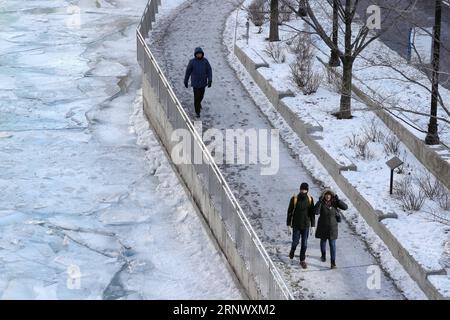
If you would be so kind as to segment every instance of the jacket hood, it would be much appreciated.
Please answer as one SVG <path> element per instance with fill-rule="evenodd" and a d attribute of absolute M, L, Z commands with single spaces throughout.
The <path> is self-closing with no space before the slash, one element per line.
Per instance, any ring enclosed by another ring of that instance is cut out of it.
<path fill-rule="evenodd" d="M 194 55 L 195 57 L 197 53 L 202 53 L 204 57 L 204 52 L 201 47 L 197 47 L 196 49 L 195 47 Z"/>
<path fill-rule="evenodd" d="M 332 190 L 328 189 L 325 189 L 321 194 L 320 198 L 323 199 L 324 199 L 325 194 L 330 193 L 332 196 L 333 198 L 335 195 L 335 194 Z"/>

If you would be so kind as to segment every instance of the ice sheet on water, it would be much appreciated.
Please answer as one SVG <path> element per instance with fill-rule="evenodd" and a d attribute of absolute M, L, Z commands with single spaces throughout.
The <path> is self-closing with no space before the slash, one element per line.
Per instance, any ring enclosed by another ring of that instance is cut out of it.
<path fill-rule="evenodd" d="M 4 54 L 0 70 L 0 299 L 65 299 L 156 298 L 160 299 L 241 298 L 222 257 L 206 232 L 171 168 L 157 140 L 147 126 L 146 145 L 153 151 L 149 153 L 136 144 L 135 130 L 130 129 L 129 118 L 140 78 L 135 53 L 135 27 L 147 1 L 105 1 L 84 0 L 77 2 L 82 12 L 80 29 L 68 23 L 67 1 L 59 0 L 24 1 L 9 0 L 0 14 L 0 54 Z M 146 120 L 141 113 L 141 124 Z"/>

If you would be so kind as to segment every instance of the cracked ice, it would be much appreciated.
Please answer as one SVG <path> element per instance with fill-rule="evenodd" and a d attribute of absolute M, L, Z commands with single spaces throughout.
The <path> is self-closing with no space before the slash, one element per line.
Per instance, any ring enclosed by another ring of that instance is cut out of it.
<path fill-rule="evenodd" d="M 80 0 L 75 2 L 79 11 L 68 9 L 68 2 L 60 0 L 23 1 L 12 0 L 0 2 L 0 142 L 0 299 L 151 299 L 242 298 L 222 257 L 208 235 L 169 165 L 156 139 L 147 131 L 146 147 L 137 144 L 135 131 L 129 121 L 139 83 L 139 71 L 135 58 L 135 27 L 146 4 L 145 0 L 133 1 Z M 67 282 L 72 280 L 69 270 L 78 270 L 79 285 L 74 289 Z"/>

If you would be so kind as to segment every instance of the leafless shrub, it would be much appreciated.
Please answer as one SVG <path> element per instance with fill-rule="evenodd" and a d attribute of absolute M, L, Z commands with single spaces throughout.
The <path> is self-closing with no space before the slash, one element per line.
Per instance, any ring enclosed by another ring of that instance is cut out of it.
<path fill-rule="evenodd" d="M 438 203 L 441 208 L 442 209 L 446 211 L 450 211 L 450 193 L 448 192 L 442 192 L 438 197 Z"/>
<path fill-rule="evenodd" d="M 315 49 L 312 42 L 311 35 L 308 33 L 304 32 L 300 32 L 296 38 L 292 41 L 292 43 L 290 47 L 291 52 L 297 56 L 302 58 L 307 61 L 311 63 L 314 58 L 315 54 Z"/>
<path fill-rule="evenodd" d="M 300 33 L 296 40 L 295 39 L 290 47 L 292 53 L 296 54 L 296 61 L 292 64 L 290 66 L 292 74 L 292 78 L 295 83 L 302 91 L 306 95 L 314 93 L 318 90 L 322 80 L 322 76 L 313 70 L 313 66 L 315 54 L 315 50 L 312 44 L 310 35 L 306 33 Z"/>
<path fill-rule="evenodd" d="M 346 146 L 350 147 L 351 148 L 355 148 L 358 143 L 359 139 L 358 134 L 354 133 L 352 133 L 351 137 L 346 138 L 348 139 L 348 140 L 346 144 Z"/>
<path fill-rule="evenodd" d="M 369 143 L 371 141 L 366 138 L 361 138 L 358 142 L 355 149 L 356 155 L 359 158 L 363 160 L 368 160 L 373 159 L 374 155 L 372 151 L 370 150 Z"/>
<path fill-rule="evenodd" d="M 312 71 L 306 66 L 304 61 L 297 59 L 298 60 L 294 63 L 290 65 L 291 70 L 292 74 L 292 78 L 295 84 L 301 89 L 305 87 L 308 81 L 308 75 L 310 75 Z"/>
<path fill-rule="evenodd" d="M 395 135 L 391 134 L 387 136 L 386 136 L 384 140 L 383 141 L 384 150 L 386 155 L 389 156 L 389 155 L 393 155 L 398 157 L 400 154 L 400 141 Z"/>
<path fill-rule="evenodd" d="M 423 193 L 414 191 L 414 189 L 410 188 L 406 194 L 406 195 L 401 198 L 402 205 L 404 209 L 404 210 L 411 211 L 419 211 L 423 206 L 426 198 L 424 194 Z"/>
<path fill-rule="evenodd" d="M 303 94 L 305 95 L 309 95 L 315 93 L 316 93 L 319 88 L 322 81 L 322 75 L 318 72 L 312 72 L 306 84 L 302 89 Z"/>
<path fill-rule="evenodd" d="M 284 63 L 286 60 L 285 50 L 281 42 L 269 42 L 266 47 L 267 48 L 263 51 L 266 53 L 277 63 Z"/>
<path fill-rule="evenodd" d="M 393 190 L 393 194 L 396 199 L 400 200 L 406 196 L 410 189 L 411 188 L 412 180 L 411 176 L 406 176 L 405 178 L 394 182 Z"/>
<path fill-rule="evenodd" d="M 352 133 L 352 136 L 347 138 L 348 140 L 346 144 L 345 145 L 350 148 L 354 150 L 355 152 L 356 157 L 361 159 L 364 160 L 368 160 L 372 159 L 374 155 L 372 151 L 370 149 L 369 144 L 370 140 L 368 139 L 366 135 L 359 135 L 355 133 Z"/>
<path fill-rule="evenodd" d="M 267 10 L 266 5 L 266 1 L 264 0 L 253 0 L 250 4 L 246 9 L 248 17 L 252 21 L 255 26 L 262 26 L 266 20 L 266 14 Z"/>
<path fill-rule="evenodd" d="M 375 119 L 376 118 L 372 118 L 370 124 L 367 126 L 363 126 L 363 131 L 367 139 L 373 142 L 382 142 L 384 139 L 384 135 L 382 131 L 379 128 Z"/>
<path fill-rule="evenodd" d="M 279 14 L 279 18 L 278 22 L 280 25 L 286 22 L 290 21 L 293 13 L 291 9 L 288 7 L 288 3 L 289 4 L 294 7 L 295 7 L 294 1 L 292 0 L 283 0 L 280 5 Z"/>
<path fill-rule="evenodd" d="M 421 190 L 425 196 L 432 200 L 434 200 L 439 197 L 438 196 L 442 194 L 444 188 L 442 184 L 434 177 L 428 172 L 424 172 L 417 178 L 417 182 Z"/>
<path fill-rule="evenodd" d="M 403 209 L 407 211 L 418 211 L 422 208 L 425 201 L 426 197 L 423 193 L 414 189 L 413 178 L 410 176 L 408 176 L 403 179 L 399 181 L 394 183 L 393 193 L 395 198 L 399 200 L 402 205 Z"/>

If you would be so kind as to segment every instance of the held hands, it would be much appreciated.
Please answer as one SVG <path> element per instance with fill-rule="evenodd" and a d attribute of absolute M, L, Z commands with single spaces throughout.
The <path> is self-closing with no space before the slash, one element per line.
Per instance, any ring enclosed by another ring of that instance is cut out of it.
<path fill-rule="evenodd" d="M 212 84 L 212 81 L 208 81 L 208 86 L 207 84 L 208 88 L 211 88 Z"/>

